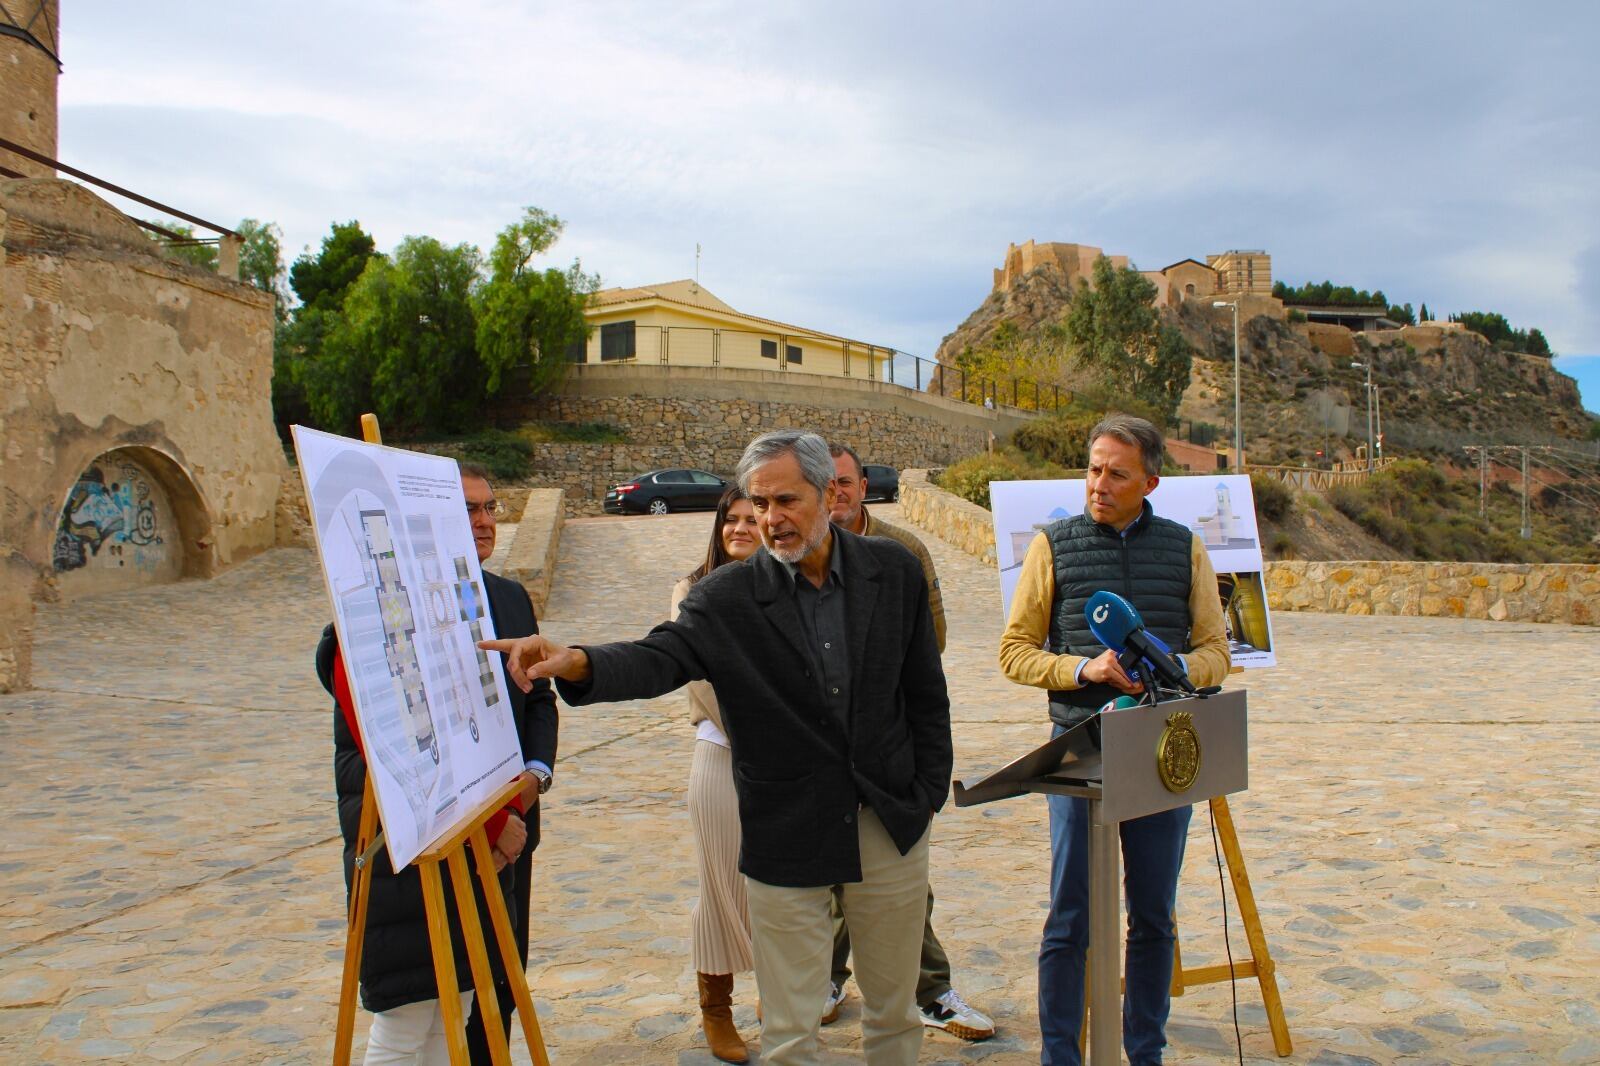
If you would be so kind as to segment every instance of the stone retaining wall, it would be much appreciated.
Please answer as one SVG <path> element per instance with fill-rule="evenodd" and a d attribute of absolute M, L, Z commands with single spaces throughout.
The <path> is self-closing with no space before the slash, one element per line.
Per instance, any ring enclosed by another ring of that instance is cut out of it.
<path fill-rule="evenodd" d="M 625 429 L 630 443 L 618 445 L 554 443 L 536 445 L 528 484 L 563 487 L 568 515 L 598 514 L 606 488 L 650 469 L 695 466 L 729 476 L 749 441 L 762 432 L 783 427 L 807 428 L 852 445 L 866 461 L 906 468 L 948 464 L 987 448 L 991 435 L 1002 444 L 1016 427 L 1036 417 L 1031 413 L 989 409 L 879 381 L 729 368 L 641 365 L 580 365 L 554 394 L 501 406 L 495 413 L 502 421 L 529 419 L 571 423 L 607 423 Z"/>
<path fill-rule="evenodd" d="M 1600 624 L 1600 564 L 1496 564 L 1449 562 L 1269 562 L 1266 575 L 1269 603 L 1274 609 L 1369 615 L 1413 615 L 1589 625 Z"/>
<path fill-rule="evenodd" d="M 548 597 L 557 559 L 560 533 L 565 511 L 562 489 L 535 488 L 528 493 L 523 503 L 515 537 L 508 551 L 501 575 L 521 583 L 528 592 L 536 613 L 542 614 Z"/>
<path fill-rule="evenodd" d="M 1266 564 L 1268 600 L 1272 609 L 1365 615 L 1414 615 L 1600 626 L 1600 564 L 1495 564 L 1452 562 L 1321 562 L 1277 561 Z M 904 520 L 936 535 L 988 564 L 996 559 L 991 513 L 932 484 L 926 469 L 902 472 L 900 503 Z"/>
<path fill-rule="evenodd" d="M 996 562 L 996 555 L 991 512 L 962 498 L 941 489 L 931 483 L 929 469 L 902 470 L 898 500 L 903 518 L 908 522 L 932 533 L 988 564 Z"/>

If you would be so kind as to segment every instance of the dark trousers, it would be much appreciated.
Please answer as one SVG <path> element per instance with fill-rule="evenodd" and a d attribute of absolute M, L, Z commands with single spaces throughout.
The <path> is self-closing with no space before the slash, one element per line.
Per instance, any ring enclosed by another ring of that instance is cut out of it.
<path fill-rule="evenodd" d="M 927 898 L 927 909 L 924 927 L 916 999 L 919 1007 L 926 1008 L 951 989 L 951 976 L 948 958 L 931 925 L 934 897 L 930 886 Z M 851 948 L 848 929 L 844 920 L 841 902 L 841 886 L 834 886 L 832 900 L 832 912 L 834 924 L 834 944 L 832 966 L 832 981 L 841 987 L 852 974 L 848 962 Z"/>
<path fill-rule="evenodd" d="M 529 934 L 532 858 L 539 841 L 539 809 L 537 805 L 525 820 L 529 841 L 514 865 L 514 884 L 512 898 L 507 901 L 515 927 L 515 938 L 524 972 L 529 958 Z M 471 1063 L 475 1066 L 493 1066 L 481 1012 L 476 994 L 467 1024 L 466 1035 Z M 509 983 L 496 983 L 495 990 L 503 1026 L 509 1041 L 515 1002 Z M 498 955 L 491 930 L 485 928 L 490 955 Z"/>
<path fill-rule="evenodd" d="M 1175 896 L 1192 808 L 1186 806 L 1120 824 L 1128 925 L 1124 964 L 1123 1043 L 1131 1066 L 1159 1066 L 1165 1044 L 1164 1028 L 1168 1016 L 1175 941 Z M 1080 1038 L 1085 996 L 1085 961 L 1089 938 L 1088 846 L 1089 802 L 1081 798 L 1048 795 L 1052 852 L 1050 907 L 1045 922 L 1038 969 L 1039 1014 L 1042 1040 L 1041 1062 L 1047 1066 L 1081 1066 Z"/>

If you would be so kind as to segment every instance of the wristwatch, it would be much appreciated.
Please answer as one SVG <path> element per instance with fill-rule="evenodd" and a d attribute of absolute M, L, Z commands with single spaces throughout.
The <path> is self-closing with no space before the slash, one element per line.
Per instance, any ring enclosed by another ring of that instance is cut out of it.
<path fill-rule="evenodd" d="M 528 767 L 528 772 L 532 774 L 538 782 L 538 791 L 540 795 L 547 793 L 551 787 L 553 782 L 553 775 L 548 771 L 538 767 Z"/>

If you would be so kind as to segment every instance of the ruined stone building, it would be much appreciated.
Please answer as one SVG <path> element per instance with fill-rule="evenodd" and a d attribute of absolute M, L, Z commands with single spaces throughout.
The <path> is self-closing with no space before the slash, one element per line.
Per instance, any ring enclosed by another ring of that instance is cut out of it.
<path fill-rule="evenodd" d="M 275 503 L 287 469 L 270 411 L 273 296 L 236 280 L 237 245 L 224 233 L 220 274 L 170 258 L 135 220 L 80 182 L 57 178 L 57 82 L 61 68 L 58 0 L 11 0 L 0 14 L 0 692 L 28 686 L 36 599 L 90 596 L 149 582 L 208 576 L 273 544 Z M 116 639 L 115 621 L 108 619 L 106 639 Z"/>
<path fill-rule="evenodd" d="M 1271 295 L 1271 256 L 1263 250 L 1235 251 L 1207 255 L 1204 263 L 1188 257 L 1161 269 L 1139 272 L 1156 286 L 1155 306 L 1175 305 L 1187 299 L 1201 299 L 1215 295 Z M 1130 265 L 1126 255 L 1109 255 L 1096 246 L 1059 242 L 1038 243 L 1030 239 L 1021 245 L 1009 244 L 1001 267 L 994 270 L 993 292 L 1005 292 L 1033 270 L 1046 269 L 1065 277 L 1073 287 L 1092 284 L 1094 262 L 1104 255 L 1118 271 Z"/>

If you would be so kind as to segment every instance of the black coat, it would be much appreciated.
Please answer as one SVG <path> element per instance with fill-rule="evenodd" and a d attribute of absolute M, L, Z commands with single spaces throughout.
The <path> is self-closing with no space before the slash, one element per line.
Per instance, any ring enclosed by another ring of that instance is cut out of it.
<path fill-rule="evenodd" d="M 511 678 L 503 657 L 499 656 L 519 737 L 524 763 L 538 760 L 554 771 L 557 755 L 559 716 L 554 692 L 548 680 L 538 679 L 530 692 L 524 693 Z M 538 624 L 528 593 L 520 583 L 483 570 L 491 616 L 498 637 L 513 638 L 539 633 Z M 536 805 L 524 816 L 529 841 L 514 866 L 515 888 L 513 914 L 520 956 L 525 968 L 529 953 L 528 942 L 532 856 L 540 841 L 540 806 Z"/>
<path fill-rule="evenodd" d="M 692 586 L 676 620 L 661 624 L 640 640 L 586 648 L 594 673 L 582 686 L 558 681 L 557 690 L 569 704 L 652 698 L 699 678 L 712 683 L 730 743 L 741 819 L 741 871 L 766 884 L 795 887 L 822 886 L 861 880 L 856 814 L 863 803 L 874 810 L 903 854 L 918 841 L 948 793 L 952 762 L 948 696 L 928 605 L 928 590 L 921 566 L 908 550 L 887 538 L 862 538 L 834 527 L 835 550 L 843 552 L 847 629 L 851 652 L 851 712 L 849 732 L 827 708 L 808 653 L 788 571 L 763 549 L 747 561 L 721 567 Z"/>
<path fill-rule="evenodd" d="M 438 997 L 419 870 L 414 864 L 395 874 L 385 848 L 374 857 L 361 969 L 361 1004 L 372 1013 Z M 366 777 L 366 763 L 337 706 L 334 711 L 335 771 L 339 819 L 344 841 L 344 868 L 347 891 L 353 882 L 355 851 Z M 507 677 L 513 715 L 525 761 L 536 758 L 554 767 L 556 740 L 556 709 L 548 684 L 526 695 Z M 519 584 L 485 572 L 486 589 L 498 636 L 521 636 L 538 631 L 527 595 Z M 474 987 L 452 890 L 445 885 L 459 989 Z M 529 844 L 519 861 L 500 873 L 501 888 L 508 901 L 519 899 L 516 872 L 531 866 L 531 852 L 538 839 L 537 809 L 527 817 Z M 332 661 L 337 642 L 332 625 L 325 627 L 315 660 L 323 686 L 332 692 Z M 526 902 L 508 907 L 526 961 Z M 492 927 L 475 873 L 472 877 L 483 929 L 492 946 Z M 498 953 L 491 946 L 489 956 L 497 984 L 505 979 Z"/>

